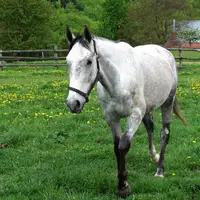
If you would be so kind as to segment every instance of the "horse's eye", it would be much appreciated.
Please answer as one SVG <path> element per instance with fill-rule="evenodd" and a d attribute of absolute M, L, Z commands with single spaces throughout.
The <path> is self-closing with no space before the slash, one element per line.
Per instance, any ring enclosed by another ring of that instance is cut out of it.
<path fill-rule="evenodd" d="M 87 62 L 87 65 L 91 65 L 92 63 L 91 59 L 90 61 L 89 59 Z"/>

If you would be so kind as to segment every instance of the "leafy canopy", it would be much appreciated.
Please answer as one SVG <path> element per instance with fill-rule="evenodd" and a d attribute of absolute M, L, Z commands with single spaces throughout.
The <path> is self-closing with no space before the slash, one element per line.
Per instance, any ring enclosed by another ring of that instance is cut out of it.
<path fill-rule="evenodd" d="M 51 44 L 51 31 L 54 14 L 53 6 L 45 0 L 25 0 L 27 1 L 19 0 L 0 0 L 0 14 L 1 12 L 0 19 L 0 49 L 32 49 L 45 47 Z"/>
<path fill-rule="evenodd" d="M 119 39 L 120 36 L 119 31 L 121 29 L 127 15 L 128 5 L 125 0 L 117 0 L 119 1 L 113 0 L 105 0 L 103 6 L 102 23 L 100 27 L 100 31 L 99 31 L 102 36 L 112 39 Z"/>
<path fill-rule="evenodd" d="M 189 8 L 188 0 L 161 0 L 163 1 L 157 0 L 135 0 L 129 8 L 128 11 L 128 16 L 126 20 L 123 24 L 124 24 L 122 31 L 123 38 L 124 38 L 128 41 L 133 45 L 143 44 L 150 43 L 154 43 L 161 44 L 167 41 L 169 33 L 171 32 L 172 20 L 182 18 L 186 16 Z"/>
<path fill-rule="evenodd" d="M 171 31 L 172 19 L 181 20 L 191 20 L 200 19 L 200 1 L 192 0 L 116 0 L 44 0 L 0 0 L 0 49 L 31 49 L 52 47 L 53 44 L 57 44 L 61 48 L 66 48 L 67 42 L 65 34 L 66 24 L 70 26 L 73 33 L 81 33 L 85 24 L 89 26 L 92 33 L 104 37 L 115 40 L 121 39 L 125 40 L 134 46 L 139 44 L 154 43 L 161 44 L 167 41 L 167 40 Z"/>

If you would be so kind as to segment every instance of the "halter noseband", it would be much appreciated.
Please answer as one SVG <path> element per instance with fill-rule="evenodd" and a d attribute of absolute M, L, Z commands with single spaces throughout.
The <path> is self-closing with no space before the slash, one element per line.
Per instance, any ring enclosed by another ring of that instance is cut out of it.
<path fill-rule="evenodd" d="M 88 93 L 85 93 L 80 90 L 76 89 L 77 88 L 69 87 L 68 89 L 77 93 L 82 96 L 86 99 L 86 103 L 87 101 L 88 103 L 89 99 L 88 97 L 91 91 L 98 80 L 99 80 L 100 76 L 100 70 L 99 63 L 99 59 L 96 48 L 96 43 L 94 39 L 93 38 L 94 50 L 96 55 L 97 69 L 97 73 L 95 79 L 91 85 L 89 90 Z"/>

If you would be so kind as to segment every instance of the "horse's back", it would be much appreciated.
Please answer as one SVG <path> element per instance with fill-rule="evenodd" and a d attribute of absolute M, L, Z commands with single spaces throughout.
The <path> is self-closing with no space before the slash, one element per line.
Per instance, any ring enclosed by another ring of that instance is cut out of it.
<path fill-rule="evenodd" d="M 166 49 L 160 46 L 156 45 L 142 45 L 133 48 L 133 52 L 135 55 L 135 52 L 140 59 L 140 63 L 142 59 L 142 64 L 151 70 L 155 70 L 153 68 L 157 69 L 162 67 L 165 68 L 161 70 L 166 70 L 171 69 L 172 73 L 172 74 L 176 76 L 176 66 L 174 58 L 172 54 Z"/>
<path fill-rule="evenodd" d="M 175 90 L 177 86 L 177 79 L 176 64 L 173 55 L 166 49 L 157 45 L 142 45 L 144 46 L 140 46 L 133 48 L 133 54 L 137 63 L 137 67 L 141 69 L 143 74 L 144 79 L 143 86 L 144 97 L 147 105 L 147 110 L 151 110 L 154 108 L 158 107 L 164 103 L 164 102 L 168 97 L 170 93 L 173 89 Z"/>

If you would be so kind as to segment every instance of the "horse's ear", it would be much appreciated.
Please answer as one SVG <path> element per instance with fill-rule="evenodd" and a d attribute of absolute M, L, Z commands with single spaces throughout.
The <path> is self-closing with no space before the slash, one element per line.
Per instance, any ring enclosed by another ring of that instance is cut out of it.
<path fill-rule="evenodd" d="M 88 25 L 85 25 L 84 30 L 84 35 L 85 39 L 89 42 L 91 42 L 92 38 L 92 36 L 87 26 Z"/>
<path fill-rule="evenodd" d="M 69 42 L 71 43 L 75 37 L 72 33 L 68 25 L 67 26 L 66 31 L 66 35 Z"/>

